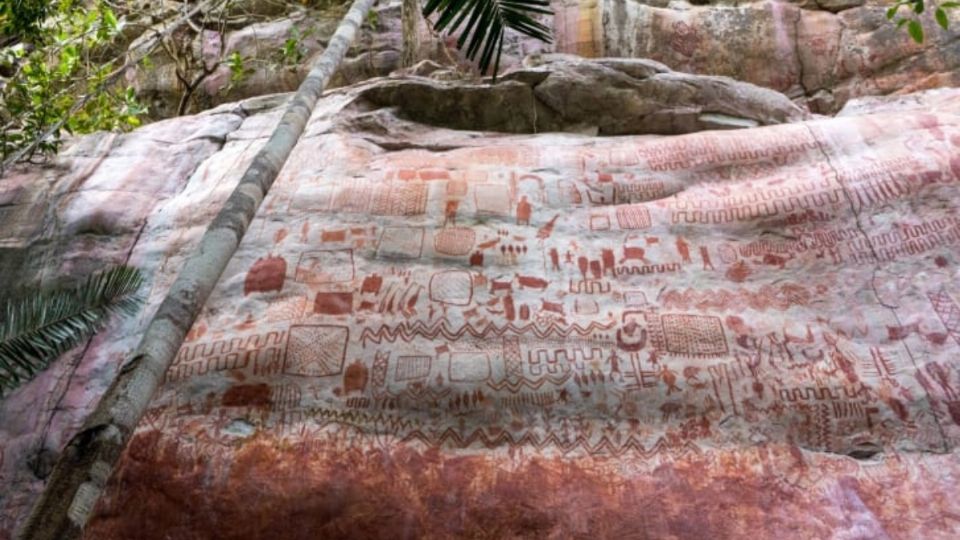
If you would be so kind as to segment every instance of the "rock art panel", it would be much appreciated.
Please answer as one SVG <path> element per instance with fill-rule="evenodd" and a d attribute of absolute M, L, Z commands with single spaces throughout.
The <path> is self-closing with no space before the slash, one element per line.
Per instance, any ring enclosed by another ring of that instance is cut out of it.
<path fill-rule="evenodd" d="M 284 373 L 292 375 L 322 377 L 340 374 L 343 368 L 349 334 L 349 328 L 340 326 L 320 325 L 296 325 L 290 327 L 284 362 Z"/>
<path fill-rule="evenodd" d="M 643 530 L 656 537 L 821 536 L 857 530 L 869 535 L 951 537 L 958 529 L 941 517 L 958 511 L 951 494 L 960 438 L 960 290 L 956 282 L 960 177 L 951 162 L 960 148 L 960 95 L 953 91 L 918 98 L 913 107 L 936 102 L 937 117 L 898 112 L 889 102 L 864 105 L 858 115 L 731 132 L 709 131 L 673 137 L 488 134 L 481 139 L 382 116 L 378 136 L 401 140 L 416 128 L 429 140 L 448 134 L 446 148 L 431 150 L 386 144 L 362 158 L 284 171 L 198 323 L 207 334 L 185 344 L 87 529 L 89 538 L 174 535 L 188 529 L 265 538 L 296 512 L 304 537 L 403 531 L 410 537 L 595 535 L 612 538 Z M 245 294 L 248 270 L 268 256 L 299 262 L 281 289 Z M 308 209 L 286 203 L 304 190 L 303 181 L 330 187 L 332 194 L 366 185 L 385 202 L 334 197 L 329 206 Z M 367 132 L 330 129 L 300 141 L 293 164 L 330 149 L 362 144 Z M 308 307 L 281 320 L 270 314 L 294 296 Z M 335 119 L 320 113 L 312 122 L 353 122 L 346 109 Z M 417 212 L 379 210 L 405 206 L 414 189 Z M 179 509 L 172 517 L 156 493 L 175 499 Z M 250 432 L 227 428 L 239 420 L 252 427 Z M 242 503 L 255 492 L 256 509 Z"/>
<path fill-rule="evenodd" d="M 86 529 L 87 538 L 273 538 L 280 530 L 292 537 L 633 537 L 828 537 L 832 535 L 951 538 L 957 534 L 954 476 L 960 471 L 960 288 L 956 276 L 960 241 L 960 94 L 955 90 L 858 103 L 844 115 L 734 131 L 702 131 L 674 136 L 464 132 L 422 124 L 370 105 L 368 87 L 327 94 L 167 374 Z M 63 404 L 45 402 L 67 365 L 1 403 L 0 473 L 16 490 L 1 494 L 4 533 L 18 523 L 41 482 L 43 448 L 54 448 L 69 428 L 58 423 L 41 446 L 45 412 L 67 405 L 84 408 L 128 349 L 139 321 L 91 342 Z M 202 222 L 190 213 L 201 194 L 217 200 L 220 180 L 210 165 L 198 165 L 188 182 L 152 215 L 133 252 L 154 275 L 149 297 L 154 306 Z M 215 152 L 214 164 L 242 163 L 255 135 Z M 592 72 L 637 73 L 650 63 L 599 64 Z"/>

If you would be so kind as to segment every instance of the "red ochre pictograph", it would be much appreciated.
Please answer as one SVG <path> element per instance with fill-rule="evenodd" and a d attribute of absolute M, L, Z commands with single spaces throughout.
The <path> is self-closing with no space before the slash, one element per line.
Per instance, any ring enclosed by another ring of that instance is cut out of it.
<path fill-rule="evenodd" d="M 153 500 L 159 514 L 175 507 L 187 528 L 200 519 L 179 493 L 204 493 L 192 501 L 224 523 L 237 519 L 265 538 L 297 521 L 322 523 L 303 537 L 628 537 L 669 522 L 655 537 L 742 537 L 755 531 L 702 526 L 703 509 L 722 505 L 724 523 L 757 510 L 743 501 L 769 500 L 769 507 L 823 516 L 825 528 L 811 532 L 779 527 L 784 515 L 757 523 L 759 537 L 828 537 L 839 523 L 857 522 L 863 537 L 920 537 L 913 523 L 934 527 L 928 537 L 956 537 L 957 502 L 948 496 L 958 469 L 951 459 L 960 438 L 960 297 L 956 282 L 960 225 L 960 180 L 955 173 L 957 121 L 894 115 L 872 120 L 842 119 L 670 137 L 598 137 L 503 134 L 449 150 L 391 149 L 319 170 L 313 183 L 282 174 L 270 197 L 306 198 L 261 212 L 242 245 L 140 425 L 91 527 L 94 537 L 112 538 L 109 523 Z M 684 58 L 699 55 L 696 30 L 673 23 L 669 45 Z M 257 504 L 223 519 L 214 503 L 234 492 Z M 340 132 L 316 136 L 368 148 L 371 141 Z M 918 154 L 905 148 L 905 137 L 943 152 Z M 420 529 L 434 511 L 446 517 L 442 528 Z M 423 126 L 425 140 L 460 139 Z M 694 512 L 663 506 L 665 499 L 683 501 Z M 907 482 L 924 489 L 898 492 Z"/>

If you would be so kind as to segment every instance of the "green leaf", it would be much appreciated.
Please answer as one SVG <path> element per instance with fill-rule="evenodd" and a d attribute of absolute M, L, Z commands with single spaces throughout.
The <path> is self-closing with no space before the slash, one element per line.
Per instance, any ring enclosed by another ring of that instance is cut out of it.
<path fill-rule="evenodd" d="M 913 3 L 913 10 L 914 10 L 916 14 L 922 14 L 924 10 L 924 0 L 914 0 Z"/>
<path fill-rule="evenodd" d="M 938 8 L 935 12 L 935 18 L 938 24 L 945 30 L 947 30 L 949 25 L 947 15 L 943 8 Z"/>
<path fill-rule="evenodd" d="M 103 21 L 105 25 L 110 32 L 115 32 L 118 28 L 118 21 L 113 11 L 109 7 L 101 6 Z"/>
<path fill-rule="evenodd" d="M 899 6 L 900 5 L 896 5 L 891 7 L 886 11 L 886 18 L 889 20 L 893 20 L 898 10 Z"/>
<path fill-rule="evenodd" d="M 537 14 L 551 15 L 549 0 L 429 0 L 423 10 L 424 17 L 429 17 L 435 13 L 440 13 L 433 29 L 451 34 L 459 32 L 457 47 L 463 51 L 468 59 L 475 61 L 479 55 L 478 64 L 481 72 L 486 72 L 492 63 L 495 80 L 499 65 L 505 32 L 508 29 L 529 37 L 548 43 L 552 41 L 549 28 L 534 18 Z"/>
<path fill-rule="evenodd" d="M 0 307 L 0 394 L 14 388 L 43 370 L 54 359 L 87 338 L 102 327 L 112 313 L 133 314 L 141 301 L 135 296 L 143 281 L 141 273 L 135 268 L 118 266 L 93 275 L 74 287 L 25 293 L 21 298 L 6 301 Z"/>
<path fill-rule="evenodd" d="M 941 4 L 940 3 L 941 8 L 950 9 L 960 7 L 960 2 L 954 1 L 949 1 Z"/>
<path fill-rule="evenodd" d="M 924 36 L 922 27 L 920 23 L 916 20 L 910 20 L 907 27 L 909 35 L 911 36 L 916 43 L 922 43 Z"/>

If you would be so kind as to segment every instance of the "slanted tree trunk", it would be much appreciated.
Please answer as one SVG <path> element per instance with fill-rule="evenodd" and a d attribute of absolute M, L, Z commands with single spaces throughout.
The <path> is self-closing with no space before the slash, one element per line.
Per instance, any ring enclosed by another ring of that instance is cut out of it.
<path fill-rule="evenodd" d="M 418 0 L 403 0 L 401 8 L 402 36 L 402 44 L 401 67 L 409 67 L 414 65 L 419 59 L 420 40 L 419 39 L 419 25 L 421 18 L 420 8 Z"/>
<path fill-rule="evenodd" d="M 341 63 L 365 16 L 377 0 L 355 0 L 331 40 L 287 106 L 285 113 L 269 139 L 253 160 L 237 186 L 204 234 L 197 249 L 192 253 L 146 329 L 139 346 L 120 370 L 115 380 L 77 434 L 66 445 L 51 474 L 21 533 L 23 539 L 61 540 L 78 538 L 127 443 L 195 319 L 235 251 L 262 201 L 299 138 L 324 88 Z"/>

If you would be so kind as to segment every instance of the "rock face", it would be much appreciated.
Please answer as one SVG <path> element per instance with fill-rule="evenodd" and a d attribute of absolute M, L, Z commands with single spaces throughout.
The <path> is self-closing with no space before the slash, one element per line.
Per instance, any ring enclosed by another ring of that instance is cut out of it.
<path fill-rule="evenodd" d="M 838 118 L 809 120 L 785 101 L 749 85 L 671 73 L 653 62 L 561 62 L 515 71 L 496 87 L 460 86 L 424 78 L 388 79 L 333 91 L 320 105 L 174 363 L 87 529 L 88 538 L 565 537 L 788 537 L 956 537 L 960 428 L 960 258 L 960 90 L 854 102 Z M 8 290 L 126 260 L 149 275 L 147 308 L 136 318 L 119 321 L 0 403 L 0 538 L 10 537 L 38 492 L 58 450 L 102 393 L 210 219 L 277 120 L 278 96 L 224 106 L 198 116 L 160 122 L 131 134 L 80 138 L 52 167 L 0 180 L 0 259 Z M 473 117 L 496 102 L 485 127 L 513 133 L 460 131 L 462 120 L 418 117 L 424 99 L 457 102 Z M 661 84 L 695 87 L 663 105 L 675 121 L 645 123 L 640 103 Z M 521 98 L 548 114 L 503 124 Z M 700 131 L 705 112 L 722 124 L 766 125 L 737 131 Z M 597 96 L 595 104 L 560 100 L 567 91 Z M 714 109 L 719 95 L 740 100 L 734 110 Z M 682 125 L 685 135 L 658 137 L 662 125 Z M 558 128 L 629 136 L 538 132 Z"/>
<path fill-rule="evenodd" d="M 671 2 L 627 0 L 605 0 L 590 16 L 603 18 L 602 55 L 648 57 L 681 71 L 728 76 L 780 91 L 809 105 L 813 112 L 832 113 L 853 97 L 960 85 L 960 32 L 955 21 L 950 32 L 941 31 L 930 17 L 923 20 L 929 34 L 923 45 L 914 44 L 904 31 L 889 23 L 883 14 L 890 4 L 882 1 L 790 2 L 753 1 L 692 6 L 683 2 Z"/>
<path fill-rule="evenodd" d="M 306 75 L 312 62 L 321 53 L 346 9 L 342 6 L 323 10 L 285 12 L 290 8 L 244 12 L 254 22 L 222 30 L 205 29 L 190 42 L 175 49 L 170 46 L 156 50 L 150 57 L 150 61 L 128 70 L 127 80 L 135 89 L 139 98 L 151 106 L 150 114 L 156 118 L 176 117 L 184 91 L 183 78 L 197 84 L 192 93 L 193 107 L 206 108 L 244 98 L 272 93 L 294 91 Z M 385 75 L 398 68 L 400 55 L 399 5 L 377 9 L 378 16 L 365 24 L 346 61 L 332 82 L 337 86 Z M 242 73 L 235 77 L 227 60 L 235 54 L 242 60 L 238 67 Z M 130 45 L 130 50 L 138 50 L 150 37 L 149 33 Z M 270 2 L 252 2 L 257 5 L 278 6 Z M 430 57 L 429 51 L 424 51 L 424 57 Z"/>
<path fill-rule="evenodd" d="M 51 167 L 10 174 L 0 180 L 0 299 L 27 286 L 73 280 L 109 265 L 129 263 L 148 271 L 153 277 L 144 292 L 147 307 L 137 318 L 129 319 L 61 358 L 36 380 L 0 401 L 0 479 L 5 487 L 0 492 L 0 539 L 10 537 L 18 520 L 23 519 L 49 471 L 54 458 L 113 379 L 120 361 L 137 344 L 139 333 L 169 286 L 185 253 L 190 250 L 231 190 L 278 117 L 268 112 L 257 114 L 261 106 L 276 105 L 277 96 L 232 105 L 201 115 L 154 123 L 129 134 L 97 134 L 83 137 L 58 156 Z"/>
<path fill-rule="evenodd" d="M 525 56 L 554 52 L 593 57 L 651 58 L 681 72 L 726 76 L 782 92 L 815 113 L 832 114 L 854 97 L 912 91 L 960 84 L 960 18 L 955 11 L 950 32 L 941 30 L 929 15 L 924 21 L 927 35 L 923 45 L 916 45 L 903 29 L 898 29 L 883 16 L 890 2 L 875 0 L 693 2 L 658 0 L 555 0 L 551 6 L 556 14 L 547 23 L 553 28 L 554 44 L 546 46 L 508 33 L 502 66 L 517 66 Z M 320 52 L 333 31 L 341 13 L 337 8 L 286 13 L 272 2 L 249 0 L 233 9 L 254 23 L 229 25 L 223 31 L 208 29 L 193 44 L 183 46 L 181 62 L 188 58 L 197 66 L 189 80 L 200 78 L 200 64 L 210 71 L 193 92 L 199 106 L 208 107 L 251 96 L 294 90 L 305 75 L 310 59 Z M 401 50 L 399 0 L 383 1 L 364 28 L 335 84 L 349 84 L 398 69 Z M 151 57 L 153 62 L 130 71 L 128 78 L 156 118 L 175 115 L 184 89 L 176 74 L 177 62 L 164 49 Z M 472 71 L 449 41 L 432 34 L 424 24 L 420 30 L 422 46 L 418 56 Z M 231 71 L 224 59 L 235 53 L 243 58 L 247 75 L 231 82 Z"/>
<path fill-rule="evenodd" d="M 644 60 L 612 59 L 585 61 L 575 57 L 552 55 L 543 59 L 546 63 L 536 68 L 519 69 L 504 76 L 504 82 L 491 89 L 485 85 L 415 78 L 376 83 L 361 92 L 362 97 L 378 107 L 395 107 L 401 116 L 420 122 L 460 129 L 492 130 L 509 132 L 584 131 L 606 135 L 635 134 L 675 134 L 695 132 L 710 128 L 739 128 L 783 123 L 808 117 L 805 111 L 777 92 L 722 77 L 699 76 L 673 72 L 661 64 Z"/>

